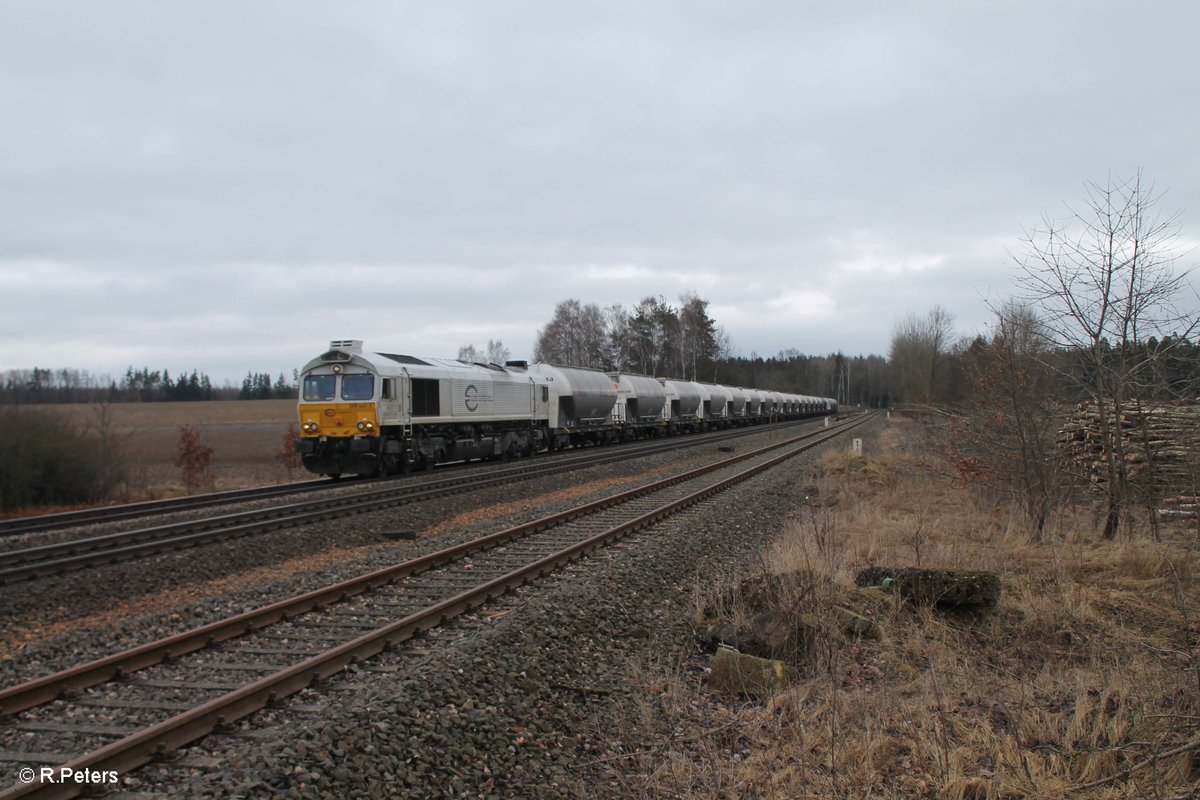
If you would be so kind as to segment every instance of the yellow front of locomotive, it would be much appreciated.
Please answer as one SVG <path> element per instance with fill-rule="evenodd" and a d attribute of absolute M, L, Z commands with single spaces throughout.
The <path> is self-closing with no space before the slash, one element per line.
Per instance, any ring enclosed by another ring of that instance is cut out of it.
<path fill-rule="evenodd" d="M 380 424 L 378 407 L 380 380 L 370 363 L 357 351 L 339 348 L 336 341 L 330 351 L 306 365 L 302 378 L 298 411 L 300 432 L 297 448 L 307 469 L 318 474 L 336 476 L 344 474 L 375 475 L 380 469 Z"/>

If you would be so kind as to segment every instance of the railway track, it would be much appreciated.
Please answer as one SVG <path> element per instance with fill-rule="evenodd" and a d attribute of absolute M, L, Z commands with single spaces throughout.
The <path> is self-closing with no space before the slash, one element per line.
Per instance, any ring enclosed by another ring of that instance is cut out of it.
<path fill-rule="evenodd" d="M 537 459 L 518 465 L 483 472 L 467 471 L 425 482 L 395 481 L 374 482 L 362 491 L 192 520 L 55 542 L 0 552 L 0 585 L 227 540 L 353 514 L 358 514 L 538 476 L 609 463 L 673 449 L 712 444 L 765 431 L 760 426 L 704 436 L 668 439 L 639 445 L 587 451 L 562 458 Z M 785 424 L 785 429 L 804 422 Z"/>
<path fill-rule="evenodd" d="M 231 490 L 194 495 L 82 509 L 6 519 L 0 519 L 0 538 L 52 531 L 67 528 L 137 519 L 154 515 L 163 515 L 230 504 L 327 490 L 362 482 L 373 483 L 405 480 L 408 476 L 393 476 L 386 478 L 348 478 L 343 481 L 332 481 L 325 478 L 270 486 Z M 574 451 L 554 454 L 553 458 L 569 461 L 582 455 Z M 460 461 L 437 466 L 439 470 L 464 467 Z M 726 434 L 702 434 L 701 437 L 709 441 Z M 812 420 L 799 420 L 792 425 Z"/>
<path fill-rule="evenodd" d="M 325 478 L 316 480 L 262 487 L 242 489 L 84 509 L 0 520 L 0 537 L 56 530 L 71 527 L 134 519 L 157 514 L 164 514 L 260 499 L 265 499 L 325 489 L 334 484 Z"/>
<path fill-rule="evenodd" d="M 0 736 L 0 764 L 27 769 L 51 764 L 51 774 L 123 774 L 374 655 L 556 569 L 630 533 L 652 525 L 742 481 L 863 424 L 870 416 L 826 430 L 814 431 L 672 477 L 211 624 L 0 691 L 0 712 L 14 715 Z M 25 797 L 74 797 L 87 788 L 86 783 L 39 781 L 35 779 L 0 792 L 0 800 Z"/>

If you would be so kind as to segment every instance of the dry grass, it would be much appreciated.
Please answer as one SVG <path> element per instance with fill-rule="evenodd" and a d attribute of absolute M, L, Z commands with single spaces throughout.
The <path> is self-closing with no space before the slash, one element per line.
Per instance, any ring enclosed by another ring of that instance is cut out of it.
<path fill-rule="evenodd" d="M 274 459 L 288 425 L 296 421 L 296 400 L 282 400 L 116 403 L 106 406 L 112 431 L 121 442 L 129 470 L 129 478 L 126 496 L 113 499 L 129 501 L 185 494 L 179 468 L 173 464 L 181 425 L 190 424 L 201 430 L 203 443 L 214 449 L 213 488 L 219 490 L 280 483 L 313 476 L 303 471 L 288 471 Z M 75 423 L 84 430 L 95 430 L 98 423 L 98 407 L 84 404 L 46 405 L 47 410 Z"/>
<path fill-rule="evenodd" d="M 1061 512 L 1046 543 L 1032 543 L 1005 509 L 981 508 L 969 492 L 956 488 L 925 467 L 903 421 L 892 420 L 876 453 L 863 460 L 836 453 L 826 458 L 817 501 L 780 538 L 763 565 L 769 573 L 802 573 L 819 591 L 809 593 L 811 610 L 829 614 L 834 603 L 852 597 L 855 571 L 870 564 L 995 571 L 1005 587 L 999 608 L 983 616 L 957 617 L 907 607 L 892 598 L 854 603 L 883 627 L 882 641 L 853 643 L 831 634 L 814 650 L 800 684 L 763 704 L 707 696 L 698 669 L 647 669 L 650 691 L 638 733 L 662 743 L 633 761 L 630 793 L 648 797 L 866 797 L 893 798 L 1190 797 L 1200 785 L 1200 706 L 1194 637 L 1200 597 L 1195 581 L 1200 560 L 1192 537 L 1159 543 L 1144 539 L 1103 542 L 1092 535 L 1092 518 Z"/>

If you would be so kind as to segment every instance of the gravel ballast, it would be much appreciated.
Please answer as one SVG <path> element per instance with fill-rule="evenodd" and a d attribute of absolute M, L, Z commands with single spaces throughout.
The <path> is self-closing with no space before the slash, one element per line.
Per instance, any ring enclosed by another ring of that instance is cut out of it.
<path fill-rule="evenodd" d="M 622 772 L 623 754 L 670 743 L 632 741 L 627 724 L 647 703 L 641 665 L 672 659 L 693 643 L 688 619 L 694 606 L 696 587 L 724 583 L 758 568 L 762 551 L 802 506 L 821 447 L 564 570 L 331 681 L 239 723 L 233 733 L 213 736 L 182 752 L 178 760 L 149 766 L 122 780 L 126 791 L 162 793 L 175 797 L 629 797 L 634 779 Z M 870 438 L 874 424 L 854 435 Z"/>
<path fill-rule="evenodd" d="M 10 653 L 0 664 L 0 686 L 6 686 L 201 625 L 516 524 L 557 512 L 612 492 L 612 483 L 638 476 L 628 486 L 645 483 L 729 456 L 713 446 L 703 446 L 545 477 L 323 522 L 57 576 L 0 586 L 0 624 L 8 633 Z M 799 433 L 795 429 L 764 429 L 736 442 L 739 453 Z M 414 541 L 391 539 L 395 531 L 422 531 L 437 528 L 436 535 Z M 444 532 L 447 521 L 463 520 Z"/>

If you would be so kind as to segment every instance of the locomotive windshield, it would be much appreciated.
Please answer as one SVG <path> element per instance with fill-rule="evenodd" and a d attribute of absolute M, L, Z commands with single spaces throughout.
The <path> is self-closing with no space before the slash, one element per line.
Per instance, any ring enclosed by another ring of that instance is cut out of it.
<path fill-rule="evenodd" d="M 303 400 L 308 401 L 329 401 L 334 399 L 335 393 L 335 376 L 330 374 L 322 375 L 310 375 L 305 376 L 303 387 Z"/>
<path fill-rule="evenodd" d="M 342 399 L 349 401 L 371 400 L 374 394 L 373 375 L 369 374 L 345 374 L 342 379 Z"/>

